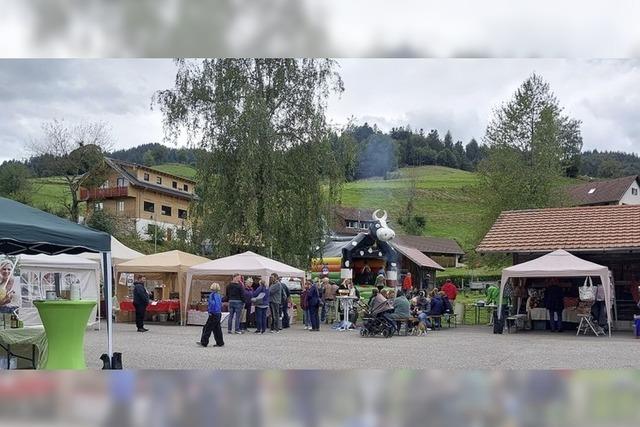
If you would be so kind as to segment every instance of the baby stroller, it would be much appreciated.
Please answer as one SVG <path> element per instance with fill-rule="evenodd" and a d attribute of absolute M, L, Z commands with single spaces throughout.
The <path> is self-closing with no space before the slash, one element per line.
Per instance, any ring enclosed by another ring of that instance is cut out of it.
<path fill-rule="evenodd" d="M 395 322 L 388 316 L 388 311 L 394 309 L 388 300 L 375 298 L 370 308 L 365 302 L 358 301 L 358 304 L 363 313 L 363 324 L 360 330 L 360 336 L 365 337 L 382 336 L 389 339 L 394 333 L 396 329 Z"/>

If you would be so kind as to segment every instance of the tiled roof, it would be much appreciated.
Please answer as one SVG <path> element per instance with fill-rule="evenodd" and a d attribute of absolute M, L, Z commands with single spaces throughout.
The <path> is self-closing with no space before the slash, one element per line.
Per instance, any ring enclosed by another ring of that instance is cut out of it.
<path fill-rule="evenodd" d="M 589 205 L 613 203 L 618 203 L 634 181 L 639 179 L 637 175 L 602 181 L 595 181 L 568 187 L 566 190 L 569 198 L 575 205 Z"/>
<path fill-rule="evenodd" d="M 445 254 L 464 255 L 464 252 L 455 240 L 446 238 L 431 237 L 425 236 L 403 235 L 397 235 L 393 241 L 405 246 L 418 249 L 419 251 L 434 254 Z"/>
<path fill-rule="evenodd" d="M 479 245 L 476 250 L 483 253 L 498 252 L 508 253 L 521 252 L 547 252 L 559 249 L 570 251 L 605 251 L 628 250 L 640 251 L 640 205 L 613 205 L 609 206 L 593 206 L 513 211 L 506 211 L 501 214 Z"/>
<path fill-rule="evenodd" d="M 392 241 L 391 244 L 401 253 L 408 258 L 412 260 L 415 264 L 419 266 L 437 270 L 444 271 L 443 267 L 417 249 L 408 247 L 401 245 L 396 242 Z"/>

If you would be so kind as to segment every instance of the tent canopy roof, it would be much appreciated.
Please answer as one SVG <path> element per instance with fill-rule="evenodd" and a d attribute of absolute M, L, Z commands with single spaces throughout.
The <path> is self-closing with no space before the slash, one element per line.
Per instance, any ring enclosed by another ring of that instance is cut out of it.
<path fill-rule="evenodd" d="M 265 276 L 275 273 L 281 276 L 304 277 L 304 271 L 296 268 L 249 251 L 243 253 L 218 259 L 194 266 L 189 269 L 189 274 L 194 276 L 199 275 L 229 275 L 236 273 Z"/>
<path fill-rule="evenodd" d="M 171 272 L 175 273 L 182 272 L 186 272 L 189 267 L 209 261 L 209 259 L 188 253 L 176 250 L 143 256 L 117 265 L 115 269 L 119 272 L 136 273 L 163 272 Z"/>
<path fill-rule="evenodd" d="M 144 256 L 145 255 L 128 247 L 123 244 L 115 238 L 116 237 L 111 236 L 111 249 L 113 264 L 118 264 L 137 258 Z M 82 257 L 87 259 L 92 260 L 99 262 L 101 258 L 99 254 L 95 253 L 88 252 L 81 254 Z"/>
<path fill-rule="evenodd" d="M 64 254 L 49 256 L 51 255 L 38 254 L 40 255 L 22 255 L 19 262 L 21 267 L 26 269 L 31 268 L 50 268 L 56 270 L 62 269 L 81 270 L 97 270 L 99 267 L 99 263 L 95 261 L 80 256 Z"/>
<path fill-rule="evenodd" d="M 608 267 L 584 260 L 575 256 L 564 250 L 560 249 L 530 261 L 519 264 L 503 269 L 503 277 L 575 277 L 607 274 Z"/>
<path fill-rule="evenodd" d="M 6 198 L 0 198 L 0 248 L 0 252 L 11 255 L 20 254 L 58 254 L 62 253 L 77 254 L 84 252 L 110 252 L 110 234 L 93 230 L 89 228 L 66 220 L 45 212 Z"/>

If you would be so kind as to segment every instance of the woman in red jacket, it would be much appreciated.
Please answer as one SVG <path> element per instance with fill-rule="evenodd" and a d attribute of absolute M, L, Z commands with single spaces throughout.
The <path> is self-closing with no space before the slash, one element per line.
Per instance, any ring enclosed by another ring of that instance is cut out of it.
<path fill-rule="evenodd" d="M 449 279 L 447 279 L 441 289 L 441 291 L 445 293 L 450 302 L 453 303 L 455 300 L 457 296 L 457 288 L 455 284 Z"/>

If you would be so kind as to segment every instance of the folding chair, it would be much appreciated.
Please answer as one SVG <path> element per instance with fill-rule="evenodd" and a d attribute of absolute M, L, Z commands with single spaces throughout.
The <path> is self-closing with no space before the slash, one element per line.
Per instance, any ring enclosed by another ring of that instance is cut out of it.
<path fill-rule="evenodd" d="M 604 336 L 605 332 L 599 325 L 595 324 L 591 315 L 578 314 L 577 316 L 580 320 L 576 335 L 577 336 L 582 332 L 584 336 L 590 330 L 597 336 Z"/>

